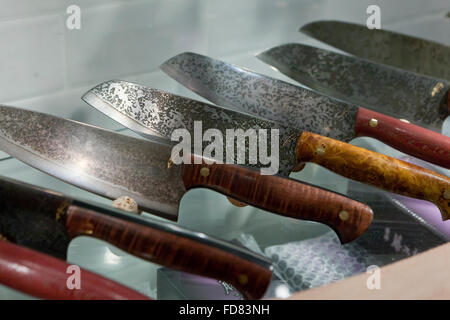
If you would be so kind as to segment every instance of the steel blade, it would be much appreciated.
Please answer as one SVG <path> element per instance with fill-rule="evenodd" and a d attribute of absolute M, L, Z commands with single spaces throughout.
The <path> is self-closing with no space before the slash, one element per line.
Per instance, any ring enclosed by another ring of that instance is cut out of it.
<path fill-rule="evenodd" d="M 120 80 L 113 80 L 101 84 L 92 89 L 83 96 L 83 100 L 92 106 L 110 116 L 117 121 L 126 126 L 131 121 L 136 122 L 130 128 L 140 134 L 147 137 L 150 132 L 170 139 L 173 131 L 182 128 L 195 135 L 194 121 L 200 121 L 202 128 L 201 136 L 209 129 L 217 129 L 225 136 L 227 129 L 247 131 L 247 130 L 270 129 L 278 129 L 279 135 L 279 174 L 287 177 L 296 165 L 295 156 L 296 139 L 301 135 L 301 131 L 291 129 L 271 121 L 186 98 L 163 91 Z M 255 163 L 251 163 L 249 158 L 244 165 L 259 167 L 264 166 L 254 158 Z M 240 163 L 236 156 L 237 152 L 234 157 L 234 163 Z M 250 154 L 247 142 L 245 154 Z M 203 148 L 209 144 L 204 141 Z M 224 149 L 224 160 L 227 156 Z M 198 154 L 194 149 L 190 152 Z M 140 128 L 146 128 L 142 133 Z M 110 111 L 115 108 L 115 113 Z"/>
<path fill-rule="evenodd" d="M 355 137 L 355 121 L 358 108 L 338 101 L 280 80 L 268 77 L 237 66 L 194 53 L 187 52 L 178 55 L 170 59 L 160 66 L 163 71 L 176 80 L 190 89 L 214 103 L 237 110 L 243 111 L 305 131 L 309 131 L 343 141 L 348 142 Z"/>
<path fill-rule="evenodd" d="M 58 218 L 58 214 L 65 216 L 70 205 L 94 211 L 99 214 L 105 215 L 105 219 L 114 218 L 165 232 L 211 246 L 228 252 L 272 270 L 271 264 L 269 260 L 247 249 L 205 234 L 180 227 L 176 224 L 150 218 L 145 218 L 108 206 L 71 198 L 57 192 L 12 179 L 0 176 L 0 200 L 2 204 L 0 208 L 0 236 L 11 242 L 44 252 L 65 260 L 68 246 L 71 239 L 68 235 L 64 218 Z"/>
<path fill-rule="evenodd" d="M 450 84 L 441 80 L 428 77 L 364 60 L 309 46 L 291 43 L 275 47 L 261 53 L 257 57 L 293 79 L 314 90 L 332 97 L 378 111 L 391 116 L 408 120 L 414 123 L 440 131 L 443 122 L 448 115 L 447 96 L 450 88 Z"/>
<path fill-rule="evenodd" d="M 0 106 L 0 149 L 31 166 L 73 185 L 108 198 L 114 199 L 123 195 L 128 195 L 136 201 L 142 210 L 174 220 L 178 217 L 178 204 L 185 191 L 179 166 L 174 166 L 169 169 L 167 165 L 171 154 L 171 145 L 147 141 L 126 136 L 107 130 L 41 113 L 5 106 Z"/>
<path fill-rule="evenodd" d="M 397 67 L 414 72 L 425 74 L 433 77 L 450 80 L 450 47 L 446 45 L 386 30 L 378 29 L 368 29 L 366 26 L 344 22 L 336 21 L 317 21 L 303 26 L 299 31 L 339 49 L 359 57 L 369 59 L 373 61 Z"/>

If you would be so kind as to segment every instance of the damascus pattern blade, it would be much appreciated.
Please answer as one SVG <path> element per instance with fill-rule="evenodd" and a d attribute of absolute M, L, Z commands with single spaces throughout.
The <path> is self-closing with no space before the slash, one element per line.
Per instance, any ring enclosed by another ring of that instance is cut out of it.
<path fill-rule="evenodd" d="M 151 213 L 175 220 L 178 215 L 178 205 L 182 196 L 186 192 L 181 178 L 181 166 L 174 166 L 169 169 L 167 165 L 171 155 L 171 145 L 147 141 L 126 136 L 107 130 L 41 113 L 5 106 L 0 106 L 0 149 L 14 157 L 30 165 L 55 177 L 91 192 L 113 199 L 125 195 L 132 197 L 142 209 Z"/>
<path fill-rule="evenodd" d="M 301 135 L 301 131 L 287 128 L 277 123 L 269 121 L 246 114 L 237 112 L 183 97 L 159 90 L 120 80 L 113 80 L 101 84 L 91 90 L 83 96 L 83 100 L 99 110 L 108 114 L 116 120 L 123 124 L 124 117 L 136 123 L 130 128 L 147 137 L 151 137 L 151 133 L 171 139 L 173 131 L 177 129 L 186 129 L 194 138 L 203 137 L 206 132 L 211 129 L 219 130 L 222 135 L 224 144 L 227 130 L 242 130 L 243 134 L 249 130 L 267 129 L 267 154 L 270 154 L 271 129 L 278 129 L 279 137 L 279 174 L 287 177 L 296 165 L 295 152 L 297 138 Z M 255 158 L 238 158 L 238 152 L 234 152 L 234 163 L 260 168 L 268 166 Z M 248 140 L 245 145 L 245 155 L 250 155 Z M 202 151 L 211 143 L 202 140 Z M 195 121 L 201 122 L 201 129 L 197 132 Z M 223 152 L 223 159 L 227 158 L 228 145 Z M 117 110 L 115 115 L 111 113 L 111 108 Z M 144 128 L 148 131 L 143 133 L 138 128 Z M 195 147 L 190 151 L 198 155 Z M 235 139 L 233 150 L 237 150 Z"/>
<path fill-rule="evenodd" d="M 450 81 L 450 47 L 446 45 L 386 30 L 378 29 L 369 30 L 366 26 L 338 21 L 318 21 L 303 26 L 300 31 L 312 37 L 346 52 L 350 53 L 361 58 L 365 58 L 377 62 L 401 68 L 407 70 Z"/>
<path fill-rule="evenodd" d="M 442 80 L 428 77 L 360 59 L 305 45 L 292 43 L 275 47 L 256 56 L 261 60 L 273 66 L 286 75 L 308 87 L 321 93 L 398 118 L 402 118 L 414 123 L 440 131 L 443 122 L 449 114 L 449 109 L 447 105 L 447 96 L 450 89 L 450 84 Z"/>
<path fill-rule="evenodd" d="M 357 113 L 357 107 L 334 100 L 319 94 L 279 80 L 255 73 L 246 69 L 201 55 L 187 52 L 173 57 L 161 65 L 161 69 L 170 76 L 193 91 L 216 104 L 262 117 L 300 130 L 309 131 L 343 141 L 347 142 L 355 138 L 355 121 Z"/>

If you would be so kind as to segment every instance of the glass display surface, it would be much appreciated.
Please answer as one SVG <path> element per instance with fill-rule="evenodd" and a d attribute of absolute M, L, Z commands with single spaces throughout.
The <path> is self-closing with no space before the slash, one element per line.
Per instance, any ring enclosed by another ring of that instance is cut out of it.
<path fill-rule="evenodd" d="M 12 60 L 4 79 L 17 72 L 17 77 L 4 84 L 5 92 L 0 95 L 3 104 L 25 108 L 88 123 L 142 139 L 138 135 L 105 116 L 82 101 L 80 96 L 98 83 L 112 79 L 123 79 L 202 101 L 207 101 L 181 85 L 158 69 L 159 65 L 174 55 L 186 51 L 197 52 L 295 84 L 300 85 L 254 57 L 256 53 L 274 46 L 291 42 L 303 43 L 329 49 L 330 47 L 299 32 L 301 26 L 311 21 L 329 19 L 365 23 L 368 16 L 366 9 L 370 1 L 312 1 L 246 1 L 100 1 L 99 5 L 80 0 L 81 16 L 81 29 L 69 30 L 62 21 L 67 20 L 66 6 L 48 1 L 49 8 L 32 3 L 27 17 L 23 18 L 19 7 L 0 15 L 12 25 L 0 25 L 5 34 L 16 34 L 22 43 L 34 33 L 29 29 L 36 25 L 52 34 L 40 35 L 42 41 L 26 45 L 23 53 L 15 42 L 10 53 L 1 53 L 3 61 Z M 371 206 L 374 212 L 374 221 L 365 234 L 353 242 L 341 246 L 333 231 L 327 225 L 282 217 L 250 206 L 236 207 L 222 194 L 206 189 L 191 190 L 181 199 L 178 223 L 181 226 L 232 242 L 264 255 L 273 261 L 274 276 L 265 297 L 287 297 L 295 292 L 331 283 L 414 255 L 447 242 L 450 238 L 450 227 L 441 221 L 436 207 L 425 202 L 397 196 L 345 178 L 309 162 L 302 171 L 291 173 L 291 178 L 344 194 Z M 241 295 L 234 288 L 223 282 L 177 272 L 132 256 L 103 241 L 87 237 L 78 237 L 71 242 L 68 251 L 68 262 L 105 276 L 156 299 L 242 299 Z M 381 6 L 382 27 L 448 44 L 448 1 L 405 1 Z M 63 182 L 0 152 L 0 175 L 55 190 L 75 198 L 90 200 L 109 205 L 111 201 Z M 408 161 L 417 161 L 372 138 L 356 138 L 352 144 Z M 30 297 L 0 285 L 0 299 L 32 299 Z M 33 67 L 38 63 L 32 56 L 33 45 L 38 47 L 36 55 L 42 55 L 44 67 Z M 450 171 L 430 164 L 423 165 L 448 177 Z M 450 137 L 450 122 L 448 118 L 441 132 Z M 162 218 L 143 212 L 142 217 Z M 27 70 L 21 67 L 20 61 L 26 61 Z M 42 78 L 39 85 L 32 77 Z M 55 49 L 42 50 L 40 45 Z"/>

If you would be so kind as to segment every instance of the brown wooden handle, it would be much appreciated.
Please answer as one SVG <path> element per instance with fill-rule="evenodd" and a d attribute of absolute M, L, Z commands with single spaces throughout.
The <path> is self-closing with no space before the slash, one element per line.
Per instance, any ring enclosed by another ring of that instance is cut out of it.
<path fill-rule="evenodd" d="M 284 178 L 278 176 L 262 175 L 255 170 L 236 165 L 220 164 L 184 164 L 182 172 L 183 178 L 186 188 L 203 187 L 212 189 L 240 201 L 268 211 L 292 218 L 321 222 L 333 228 L 343 244 L 359 237 L 369 226 L 373 218 L 373 213 L 369 206 L 344 196 L 322 189 L 308 185 L 292 179 Z"/>
<path fill-rule="evenodd" d="M 296 157 L 299 162 L 313 162 L 345 177 L 375 186 L 391 192 L 432 202 L 437 205 L 441 212 L 443 220 L 450 219 L 450 179 L 442 175 L 415 165 L 384 155 L 339 141 L 308 132 L 303 132 L 297 143 Z"/>
<path fill-rule="evenodd" d="M 179 236 L 169 232 L 108 216 L 89 209 L 71 205 L 67 211 L 66 226 L 68 233 L 71 237 L 86 235 L 104 240 L 131 254 L 152 262 L 174 269 L 203 276 L 222 280 L 232 285 L 237 289 L 247 298 L 258 299 L 263 296 L 270 282 L 272 273 L 271 267 L 264 266 L 248 259 L 243 258 L 238 254 L 185 237 Z"/>

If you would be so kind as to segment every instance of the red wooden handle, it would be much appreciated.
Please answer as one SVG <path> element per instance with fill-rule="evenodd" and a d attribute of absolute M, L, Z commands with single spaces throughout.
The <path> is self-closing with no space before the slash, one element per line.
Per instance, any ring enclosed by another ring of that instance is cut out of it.
<path fill-rule="evenodd" d="M 374 138 L 400 151 L 413 156 L 448 169 L 450 169 L 450 138 L 443 135 L 416 125 L 412 124 L 363 108 L 359 108 L 356 120 L 356 125 L 355 130 L 356 136 L 365 136 Z"/>
<path fill-rule="evenodd" d="M 177 270 L 224 281 L 232 285 L 242 293 L 244 297 L 251 299 L 260 299 L 266 291 L 270 283 L 272 275 L 272 267 L 269 262 L 260 263 L 261 259 L 252 259 L 249 254 L 233 251 L 231 246 L 220 246 L 214 245 L 215 242 L 206 243 L 201 241 L 202 237 L 191 238 L 187 236 L 114 217 L 109 216 L 90 209 L 72 205 L 68 208 L 66 222 L 67 232 L 71 238 L 82 235 L 89 236 L 104 240 L 128 253 L 149 261 Z"/>
<path fill-rule="evenodd" d="M 108 279 L 102 277 L 91 272 L 81 269 L 81 289 L 69 289 L 67 285 L 67 281 L 71 274 L 67 272 L 68 264 L 58 259 L 52 257 L 8 242 L 0 239 L 0 283 L 6 286 L 38 298 L 44 299 L 73 300 L 114 300 L 118 299 L 123 300 L 148 300 L 148 297 Z"/>

